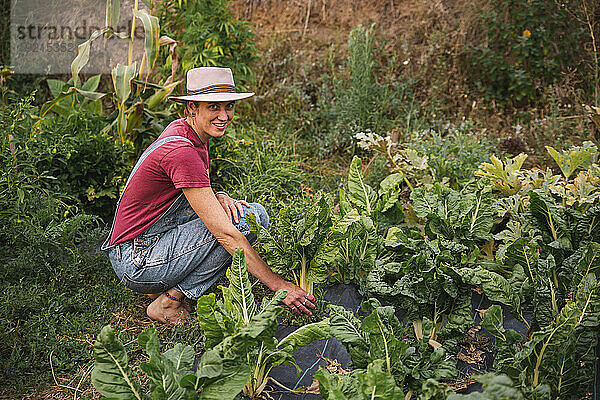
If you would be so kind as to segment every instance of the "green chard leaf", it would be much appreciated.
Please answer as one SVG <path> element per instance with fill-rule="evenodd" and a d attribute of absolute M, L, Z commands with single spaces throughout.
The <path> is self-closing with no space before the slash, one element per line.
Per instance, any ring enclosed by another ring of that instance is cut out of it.
<path fill-rule="evenodd" d="M 289 254 L 289 250 L 285 244 L 278 241 L 271 231 L 265 228 L 256 221 L 256 216 L 251 213 L 244 216 L 250 227 L 250 231 L 257 236 L 257 241 L 265 257 L 268 261 L 270 267 L 276 272 L 280 274 L 287 272 L 289 267 L 287 254 Z M 282 209 L 280 212 L 280 216 L 283 221 L 287 221 L 286 217 L 288 210 Z M 287 236 L 288 237 L 292 236 L 288 231 Z"/>
<path fill-rule="evenodd" d="M 292 354 L 301 347 L 309 344 L 316 340 L 321 340 L 330 338 L 332 336 L 330 332 L 330 323 L 328 319 L 324 319 L 324 320 L 306 325 L 299 328 L 281 340 L 277 345 L 277 347 L 282 348 L 290 346 Z"/>
<path fill-rule="evenodd" d="M 569 234 L 569 230 L 563 217 L 552 199 L 542 190 L 532 190 L 528 192 L 530 197 L 529 210 L 529 218 L 533 226 L 539 230 L 544 237 L 544 242 L 550 246 L 559 249 L 570 250 L 571 246 Z"/>
<path fill-rule="evenodd" d="M 359 371 L 355 374 L 359 382 L 359 391 L 362 395 L 363 399 L 376 400 L 396 400 L 404 397 L 402 390 L 396 386 L 394 377 L 384 371 L 384 364 L 383 360 L 376 360 L 368 365 L 366 371 Z"/>
<path fill-rule="evenodd" d="M 186 393 L 186 389 L 180 385 L 181 376 L 190 370 L 194 361 L 195 353 L 192 347 L 179 344 L 164 354 L 161 354 L 156 329 L 150 328 L 142 333 L 138 338 L 139 345 L 143 346 L 150 357 L 150 360 L 141 364 L 140 368 L 150 379 L 153 384 L 152 392 L 153 397 L 176 398 L 184 398 Z"/>
<path fill-rule="evenodd" d="M 508 306 L 518 319 L 526 323 L 522 315 L 521 310 L 520 298 L 513 290 L 509 282 L 499 274 L 478 267 L 476 268 L 462 268 L 457 271 L 465 283 L 472 285 L 479 285 L 483 291 L 490 300 L 499 302 Z"/>
<path fill-rule="evenodd" d="M 351 163 L 348 178 L 348 194 L 347 198 L 349 202 L 357 208 L 363 211 L 368 215 L 371 215 L 377 206 L 377 194 L 372 187 L 366 184 L 362 171 L 362 161 L 358 156 L 354 156 Z"/>
<path fill-rule="evenodd" d="M 340 400 L 361 399 L 361 395 L 359 393 L 359 382 L 354 373 L 352 374 L 342 376 L 331 373 L 325 369 L 319 367 L 319 370 L 315 373 L 314 378 L 318 380 L 319 384 L 319 392 L 321 395 L 323 400 Z"/>
<path fill-rule="evenodd" d="M 361 329 L 361 322 L 351 311 L 347 310 L 343 307 L 330 304 L 328 306 L 330 313 L 329 322 L 330 320 L 330 330 L 331 334 L 349 347 L 349 351 L 355 368 L 365 368 L 370 361 L 369 346 L 370 348 L 369 335 Z"/>
<path fill-rule="evenodd" d="M 201 328 L 204 332 L 205 344 L 206 348 L 212 348 L 224 339 L 224 337 L 234 332 L 230 332 L 229 333 L 223 320 L 223 316 L 218 309 L 216 303 L 215 293 L 210 293 L 199 298 L 197 302 L 197 318 Z"/>
<path fill-rule="evenodd" d="M 468 288 L 460 288 L 457 297 L 453 300 L 451 308 L 448 313 L 447 319 L 438 334 L 442 337 L 462 336 L 472 327 L 473 323 L 472 317 L 471 290 Z"/>
<path fill-rule="evenodd" d="M 503 317 L 502 308 L 498 305 L 493 305 L 485 311 L 481 323 L 481 327 L 491 334 L 495 339 L 495 346 L 498 352 L 497 356 L 494 361 L 496 366 L 498 365 L 498 361 L 501 360 L 506 363 L 513 359 L 515 354 L 518 350 L 517 343 L 518 342 L 523 340 L 522 336 L 517 332 L 511 329 L 505 329 L 503 326 Z"/>
<path fill-rule="evenodd" d="M 520 351 L 515 354 L 514 359 L 499 364 L 500 371 L 506 373 L 513 379 L 520 381 L 523 386 L 541 393 L 547 393 L 546 384 L 552 392 L 552 398 L 566 398 L 583 394 L 593 378 L 593 356 L 591 352 L 597 342 L 597 331 L 600 326 L 600 284 L 594 274 L 589 274 L 582 279 L 572 300 L 567 300 L 566 304 L 551 324 L 533 334 L 530 340 L 525 343 Z"/>
<path fill-rule="evenodd" d="M 246 265 L 244 251 L 240 248 L 236 248 L 231 265 L 227 270 L 226 275 L 230 282 L 229 287 L 221 287 L 225 303 L 229 309 L 234 310 L 233 314 L 239 324 L 248 325 L 251 318 L 255 315 L 257 308 L 252 290 L 252 286 L 250 282 Z"/>
<path fill-rule="evenodd" d="M 91 375 L 92 384 L 102 395 L 109 398 L 136 399 L 140 400 L 144 398 L 139 385 L 133 378 L 132 372 L 128 364 L 128 356 L 121 342 L 117 339 L 111 326 L 107 324 L 100 332 L 94 345 L 94 355 L 95 363 Z"/>
<path fill-rule="evenodd" d="M 384 213 L 393 207 L 398 201 L 401 190 L 402 183 L 404 178 L 401 174 L 396 173 L 389 175 L 381 181 L 379 191 L 379 202 L 377 208 L 378 212 Z"/>
<path fill-rule="evenodd" d="M 585 141 L 582 146 L 574 146 L 560 153 L 552 147 L 546 146 L 548 152 L 556 162 L 565 177 L 566 181 L 577 170 L 581 168 L 586 168 L 598 159 L 598 149 L 596 145 L 589 141 Z"/>

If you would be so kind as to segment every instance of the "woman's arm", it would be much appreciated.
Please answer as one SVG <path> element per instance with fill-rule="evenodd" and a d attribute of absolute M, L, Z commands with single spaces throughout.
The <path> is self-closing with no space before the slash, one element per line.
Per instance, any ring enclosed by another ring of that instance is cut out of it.
<path fill-rule="evenodd" d="M 314 297 L 292 283 L 284 280 L 270 269 L 253 248 L 245 237 L 233 224 L 210 187 L 202 188 L 184 188 L 183 191 L 189 203 L 205 225 L 216 238 L 226 251 L 233 255 L 236 248 L 240 246 L 244 251 L 248 271 L 273 291 L 286 289 L 289 293 L 283 302 L 293 310 L 292 306 L 301 311 L 310 315 L 310 309 L 314 309 Z"/>

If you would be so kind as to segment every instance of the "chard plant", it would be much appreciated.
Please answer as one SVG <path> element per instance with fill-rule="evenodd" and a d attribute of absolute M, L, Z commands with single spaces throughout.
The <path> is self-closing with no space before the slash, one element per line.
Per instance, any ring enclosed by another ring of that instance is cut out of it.
<path fill-rule="evenodd" d="M 203 354 L 195 370 L 193 369 L 195 358 L 194 348 L 188 345 L 178 344 L 161 354 L 156 331 L 153 327 L 138 336 L 138 343 L 145 351 L 149 359 L 138 367 L 146 376 L 149 382 L 149 387 L 142 387 L 136 379 L 123 344 L 117 339 L 111 326 L 105 326 L 100 333 L 94 345 L 94 354 L 95 362 L 91 377 L 93 385 L 100 394 L 108 398 L 147 399 L 172 399 L 233 400 L 243 389 L 251 377 L 251 369 L 246 355 L 265 341 L 270 341 L 277 325 L 276 316 L 283 310 L 276 305 L 276 301 L 285 298 L 285 291 L 275 296 L 273 301 L 266 305 L 259 314 L 254 315 L 247 326 L 242 327 Z"/>
<path fill-rule="evenodd" d="M 365 369 L 352 370 L 348 375 L 340 375 L 333 373 L 321 368 L 314 374 L 319 383 L 319 392 L 323 400 L 369 400 L 373 399 L 390 400 L 405 398 L 401 388 L 396 385 L 393 377 L 384 370 L 383 360 L 376 360 L 368 365 Z"/>
<path fill-rule="evenodd" d="M 586 274 L 600 270 L 600 205 L 593 205 L 583 213 L 573 209 L 560 207 L 544 190 L 537 189 L 529 192 L 530 199 L 527 211 L 519 218 L 514 218 L 505 229 L 494 236 L 499 245 L 495 257 L 497 265 L 501 265 L 502 273 L 509 281 L 515 295 L 522 299 L 531 299 L 533 307 L 533 321 L 536 329 L 546 328 L 559 313 L 562 307 Z"/>
<path fill-rule="evenodd" d="M 154 399 L 234 400 L 241 392 L 252 399 L 257 399 L 271 379 L 268 375 L 273 366 L 283 364 L 295 365 L 293 354 L 298 348 L 319 339 L 329 338 L 329 324 L 327 320 L 303 326 L 278 342 L 274 336 L 277 325 L 277 317 L 284 309 L 279 305 L 287 294 L 285 290 L 278 291 L 273 298 L 264 300 L 259 308 L 252 293 L 242 249 L 236 249 L 232 265 L 226 273 L 231 285 L 222 288 L 224 299 L 216 301 L 214 292 L 199 299 L 197 311 L 199 324 L 205 333 L 205 351 L 194 370 L 195 351 L 193 347 L 179 344 L 163 353 L 159 351 L 158 337 L 155 329 L 147 330 L 138 337 L 138 342 L 150 358 L 139 366 L 150 382 L 150 388 L 142 388 L 135 378 L 122 343 L 117 339 L 111 327 L 107 326 L 102 329 L 94 346 L 95 365 L 92 374 L 92 384 L 102 395 L 109 398 Z"/>
<path fill-rule="evenodd" d="M 385 247 L 389 253 L 388 257 L 377 262 L 367 279 L 367 289 L 369 293 L 380 296 L 387 302 L 408 312 L 408 317 L 413 324 L 417 337 L 421 336 L 422 326 L 425 319 L 432 322 L 433 328 L 429 330 L 429 341 L 438 342 L 438 336 L 447 339 L 460 337 L 472 325 L 470 285 L 479 285 L 490 299 L 508 304 L 516 315 L 520 315 L 520 298 L 514 295 L 508 281 L 498 273 L 481 267 L 485 263 L 480 250 L 492 237 L 491 231 L 497 221 L 492 202 L 491 188 L 484 182 L 467 184 L 460 192 L 438 184 L 416 189 L 410 194 L 416 216 L 422 219 L 423 223 L 420 229 L 407 226 L 390 228 L 386 236 Z"/>
<path fill-rule="evenodd" d="M 360 158 L 355 156 L 351 163 L 347 180 L 348 191 L 340 191 L 340 206 L 342 213 L 348 212 L 350 207 L 354 208 L 362 215 L 368 217 L 376 223 L 380 225 L 400 223 L 403 219 L 402 206 L 399 199 L 404 179 L 402 174 L 397 173 L 393 173 L 387 176 L 379 185 L 379 191 L 375 191 L 371 186 L 366 183 L 364 175 L 362 171 L 362 162 Z"/>
<path fill-rule="evenodd" d="M 481 177 L 487 177 L 492 181 L 494 188 L 507 198 L 514 198 L 518 201 L 518 205 L 525 209 L 529 200 L 529 191 L 534 190 L 541 190 L 561 200 L 563 207 L 574 207 L 579 211 L 584 211 L 592 205 L 600 196 L 600 167 L 596 164 L 598 160 L 598 150 L 596 145 L 586 140 L 581 146 L 574 146 L 564 151 L 560 152 L 549 146 L 546 146 L 547 151 L 555 161 L 563 175 L 555 175 L 550 168 L 543 170 L 536 168 L 529 170 L 522 169 L 523 163 L 528 156 L 524 153 L 512 158 L 508 158 L 502 161 L 492 155 L 491 159 L 492 163 L 482 163 L 475 175 Z"/>
<path fill-rule="evenodd" d="M 584 276 L 558 314 L 547 326 L 533 333 L 532 337 L 521 346 L 517 344 L 524 339 L 514 330 L 504 328 L 502 322 L 503 318 L 501 308 L 496 305 L 489 308 L 484 315 L 482 326 L 494 336 L 499 357 L 494 362 L 499 371 L 507 375 L 525 392 L 545 395 L 533 398 L 581 398 L 593 382 L 594 376 L 594 348 L 597 344 L 597 333 L 600 326 L 600 282 L 597 269 L 595 273 L 589 273 Z"/>
<path fill-rule="evenodd" d="M 333 222 L 330 201 L 326 196 L 319 195 L 311 206 L 303 210 L 299 210 L 287 207 L 281 209 L 276 225 L 266 229 L 256 222 L 255 216 L 250 213 L 246 219 L 250 226 L 250 230 L 257 235 L 257 240 L 268 264 L 276 272 L 294 283 L 307 292 L 312 294 L 314 283 L 324 282 L 329 274 L 329 267 L 336 257 L 339 250 L 337 239 L 346 233 L 348 226 L 359 218 L 357 213 L 351 213 Z"/>
<path fill-rule="evenodd" d="M 261 308 L 256 304 L 244 259 L 243 250 L 237 248 L 231 266 L 227 271 L 226 275 L 230 282 L 229 286 L 220 288 L 223 294 L 223 300 L 217 300 L 214 293 L 202 296 L 198 301 L 197 308 L 197 318 L 205 334 L 205 347 L 209 349 L 217 346 L 228 338 L 235 335 L 240 331 L 256 329 L 254 320 L 268 310 L 274 310 L 273 318 L 283 310 L 279 305 L 288 293 L 284 290 L 277 292 L 273 299 L 264 299 Z M 254 400 L 259 396 L 270 381 L 283 386 L 267 375 L 275 365 L 287 364 L 296 366 L 293 357 L 294 352 L 300 347 L 309 344 L 313 341 L 329 338 L 329 321 L 325 320 L 302 326 L 278 342 L 274 335 L 277 324 L 273 322 L 270 326 L 268 335 L 261 336 L 254 347 L 246 349 L 243 364 L 248 366 L 248 377 L 241 389 L 242 393 Z"/>
<path fill-rule="evenodd" d="M 340 391 L 345 397 L 339 398 L 372 398 L 373 393 L 380 393 L 379 398 L 410 398 L 413 392 L 421 387 L 422 383 L 428 379 L 448 379 L 457 375 L 454 359 L 440 345 L 432 349 L 427 338 L 409 335 L 409 331 L 401 325 L 395 314 L 394 306 L 381 306 L 378 300 L 371 298 L 363 306 L 363 310 L 370 314 L 361 320 L 350 311 L 340 306 L 330 305 L 330 315 L 331 333 L 346 345 L 351 356 L 353 371 L 348 377 L 335 377 L 322 370 L 315 377 L 325 386 L 321 393 L 325 394 L 324 398 L 335 398 L 329 392 Z M 425 337 L 433 325 L 427 321 L 425 325 Z M 367 375 L 378 376 L 375 380 L 364 381 Z M 409 390 L 405 395 L 401 389 L 406 386 Z"/>
<path fill-rule="evenodd" d="M 340 190 L 339 215 L 336 219 L 351 222 L 347 230 L 336 238 L 339 251 L 333 263 L 335 270 L 331 280 L 346 283 L 354 282 L 358 284 L 363 292 L 365 279 L 383 249 L 383 240 L 378 230 L 401 222 L 405 218 L 399 198 L 404 177 L 400 174 L 392 174 L 386 177 L 380 184 L 379 190 L 375 191 L 371 186 L 366 183 L 362 168 L 362 162 L 360 158 L 355 156 L 352 161 L 347 180 L 347 191 Z"/>
<path fill-rule="evenodd" d="M 422 384 L 421 393 L 418 398 L 420 400 L 459 400 L 463 399 L 474 400 L 492 400 L 501 399 L 522 400 L 547 399 L 549 394 L 542 389 L 532 393 L 522 391 L 507 375 L 496 373 L 489 373 L 482 375 L 475 375 L 471 377 L 482 384 L 482 392 L 474 392 L 467 394 L 463 394 L 455 393 L 447 384 L 443 384 L 431 379 Z"/>

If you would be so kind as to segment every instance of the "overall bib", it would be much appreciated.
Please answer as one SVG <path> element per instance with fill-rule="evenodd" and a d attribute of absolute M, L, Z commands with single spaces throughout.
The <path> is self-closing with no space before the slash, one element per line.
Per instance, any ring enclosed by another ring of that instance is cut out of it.
<path fill-rule="evenodd" d="M 108 256 L 115 272 L 122 283 L 132 290 L 143 293 L 160 293 L 173 287 L 191 299 L 198 299 L 226 270 L 231 260 L 231 256 L 219 243 L 190 206 L 182 192 L 164 214 L 148 228 L 134 239 L 110 246 L 109 244 L 115 222 L 113 221 L 109 235 L 101 248 Z M 180 140 L 190 143 L 189 139 L 179 136 L 169 136 L 153 143 L 142 155 L 132 171 L 123 191 L 123 194 L 131 179 L 144 160 L 155 150 L 162 145 L 171 141 Z M 267 228 L 269 219 L 264 207 L 257 203 L 251 203 L 249 207 L 243 206 L 245 214 L 253 212 L 258 223 Z M 257 237 L 249 231 L 249 226 L 241 216 L 238 223 L 233 222 L 236 227 L 252 244 Z M 117 211 L 121 200 L 117 201 Z"/>

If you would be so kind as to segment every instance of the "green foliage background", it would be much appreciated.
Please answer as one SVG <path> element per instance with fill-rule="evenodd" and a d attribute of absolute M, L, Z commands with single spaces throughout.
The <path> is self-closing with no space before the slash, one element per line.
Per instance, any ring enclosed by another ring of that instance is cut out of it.
<path fill-rule="evenodd" d="M 451 214 L 446 220 L 411 208 L 425 192 L 417 189 L 411 201 L 405 182 L 418 186 L 436 183 L 434 192 L 472 194 L 472 174 L 492 154 L 531 152 L 527 163 L 544 167 L 553 162 L 542 147 L 549 144 L 559 149 L 588 140 L 597 141 L 592 124 L 576 123 L 560 104 L 592 100 L 594 91 L 585 26 L 573 23 L 572 15 L 552 2 L 505 0 L 492 3 L 473 23 L 487 28 L 472 42 L 462 48 L 461 73 L 471 79 L 450 94 L 457 99 L 474 98 L 485 106 L 474 110 L 430 94 L 444 92 L 437 84 L 450 75 L 428 82 L 428 64 L 417 74 L 408 73 L 410 64 L 402 49 L 390 48 L 379 25 L 358 25 L 342 48 L 321 46 L 316 55 L 297 51 L 296 38 L 259 38 L 248 22 L 236 19 L 231 0 L 165 0 L 155 3 L 163 34 L 176 38 L 180 66 L 176 77 L 183 79 L 187 70 L 200 65 L 232 67 L 239 89 L 256 91 L 258 95 L 238 108 L 238 115 L 226 137 L 212 142 L 211 173 L 215 189 L 224 189 L 235 197 L 264 204 L 276 225 L 280 208 L 308 209 L 319 191 L 334 193 L 336 206 L 360 209 L 360 223 L 348 231 L 356 235 L 346 246 L 348 258 L 362 264 L 354 269 L 339 264 L 338 280 L 360 279 L 363 286 L 370 263 L 381 254 L 403 263 L 405 254 L 383 246 L 381 235 L 389 226 L 404 220 L 413 227 L 403 244 L 417 239 L 419 219 L 428 238 L 431 271 L 448 273 L 448 262 L 463 267 L 472 261 L 451 255 L 466 250 L 453 241 L 466 242 L 470 252 L 483 245 L 483 238 L 465 239 L 463 226 Z M 80 376 L 81 366 L 91 362 L 91 340 L 106 322 L 129 326 L 119 335 L 128 343 L 140 329 L 147 299 L 124 288 L 116 279 L 107 259 L 98 250 L 112 217 L 115 200 L 136 156 L 181 112 L 167 101 L 144 115 L 129 147 L 103 129 L 115 119 L 114 109 L 105 101 L 103 111 L 76 109 L 66 115 L 50 113 L 40 122 L 40 106 L 53 98 L 44 77 L 10 76 L 2 85 L 3 101 L 0 111 L 0 303 L 0 379 L 12 385 L 5 392 L 14 397 L 52 385 L 51 363 L 58 377 Z M 353 155 L 365 160 L 355 172 L 378 195 L 387 193 L 381 184 L 393 171 L 397 182 L 396 204 L 386 216 L 367 214 L 351 200 L 345 205 L 339 190 L 346 189 L 347 172 Z M 417 391 L 428 373 L 446 373 L 446 366 L 428 369 L 434 362 L 448 361 L 423 343 L 413 345 L 423 349 L 402 360 L 416 368 L 406 380 Z M 395 170 L 389 159 L 355 146 L 357 133 L 390 138 L 390 156 L 413 150 L 419 159 L 398 158 L 404 170 Z M 169 346 L 176 340 L 201 348 L 203 336 L 197 324 L 159 332 Z M 566 99 L 546 95 L 549 90 L 569 72 L 580 74 L 573 90 L 578 96 Z M 152 82 L 165 82 L 174 60 L 166 49 L 161 54 Z M 365 363 L 358 379 L 380 379 L 393 387 L 379 364 Z M 544 257 L 552 253 L 559 265 L 573 255 L 566 250 L 550 246 L 544 229 Z M 449 63 L 441 33 L 439 46 L 432 56 L 440 72 Z M 7 23 L 0 30 L 0 64 L 8 64 Z M 509 383 L 501 377 L 481 378 L 492 387 L 518 385 L 515 375 Z M 553 317 L 547 298 L 538 299 L 542 310 L 540 326 Z M 485 130 L 498 113 L 507 120 L 501 131 Z M 439 293 L 468 280 L 453 274 L 445 287 L 434 286 Z M 363 237 L 378 248 L 366 255 L 357 250 Z M 578 204 L 566 216 L 573 222 L 587 213 Z M 457 318 L 446 331 L 462 332 L 464 319 Z M 402 273 L 388 264 L 384 273 L 396 280 Z M 558 207 L 574 198 L 553 193 Z M 464 291 L 456 292 L 446 302 L 465 300 Z M 110 90 L 110 80 L 103 78 L 99 88 Z M 425 160 L 427 164 L 420 170 L 410 163 Z M 445 391 L 429 382 L 431 394 Z M 568 293 L 560 292 L 559 303 L 565 305 Z M 7 20 L 9 7 L 2 7 L 2 20 Z M 427 300 L 418 304 L 424 309 L 435 303 Z M 548 175 L 542 186 L 559 179 Z M 387 336 L 371 332 L 375 342 Z M 503 227 L 496 217 L 494 227 Z"/>

